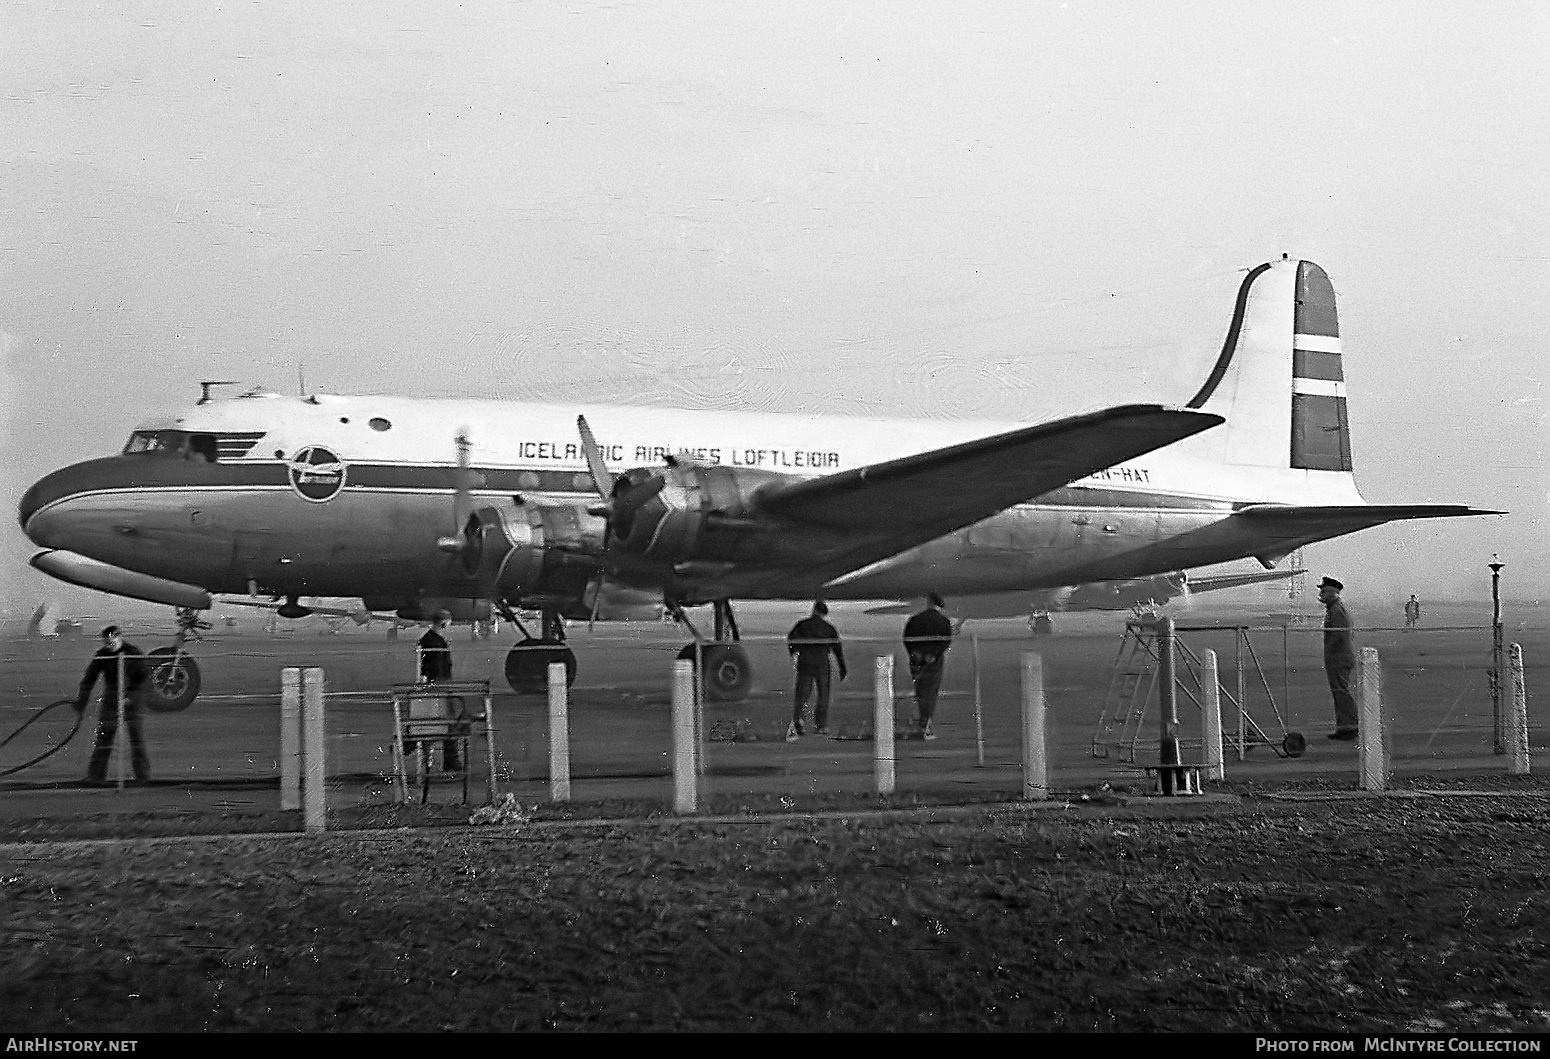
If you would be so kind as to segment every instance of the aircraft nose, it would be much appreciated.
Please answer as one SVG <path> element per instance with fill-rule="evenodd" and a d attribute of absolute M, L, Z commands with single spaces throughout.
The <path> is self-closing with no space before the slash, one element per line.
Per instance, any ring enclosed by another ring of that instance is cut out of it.
<path fill-rule="evenodd" d="M 33 542 L 44 547 L 54 546 L 51 540 L 56 521 L 47 509 L 58 501 L 80 491 L 79 475 L 75 466 L 53 472 L 38 480 L 24 492 L 18 506 L 18 518 L 22 529 Z"/>

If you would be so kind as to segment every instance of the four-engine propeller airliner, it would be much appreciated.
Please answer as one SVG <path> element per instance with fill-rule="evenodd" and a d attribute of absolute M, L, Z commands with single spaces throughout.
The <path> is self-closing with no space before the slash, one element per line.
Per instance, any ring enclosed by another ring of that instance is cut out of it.
<path fill-rule="evenodd" d="M 1303 545 L 1392 521 L 1493 513 L 1456 505 L 1366 505 L 1355 487 L 1334 291 L 1319 265 L 1285 259 L 1251 269 L 1240 288 L 1224 347 L 1209 377 L 1183 409 L 1136 403 L 1029 425 L 320 394 L 296 399 L 257 389 L 226 400 L 206 394 L 184 411 L 136 425 L 121 453 L 62 468 L 32 485 L 20 502 L 21 527 L 41 548 L 32 565 L 66 582 L 178 608 L 180 633 L 153 670 L 158 709 L 183 709 L 198 691 L 199 673 L 183 642 L 214 594 L 272 595 L 297 613 L 301 595 L 359 598 L 364 608 L 418 619 L 444 608 L 463 622 L 497 611 L 523 633 L 505 665 L 514 689 L 540 688 L 551 660 L 576 670 L 562 620 L 593 617 L 612 599 L 661 600 L 695 638 L 708 697 L 740 699 L 751 679 L 731 603 L 738 599 L 909 599 L 933 590 L 954 598 L 1145 578 L 1252 556 L 1268 568 Z M 684 608 L 710 604 L 714 630 L 702 636 Z M 541 614 L 536 637 L 517 621 L 519 608 Z"/>

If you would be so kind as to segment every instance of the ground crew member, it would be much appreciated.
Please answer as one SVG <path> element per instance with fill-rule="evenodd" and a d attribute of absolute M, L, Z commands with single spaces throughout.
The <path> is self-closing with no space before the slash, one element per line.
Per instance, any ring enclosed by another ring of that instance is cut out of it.
<path fill-rule="evenodd" d="M 451 613 L 445 610 L 436 612 L 431 628 L 418 640 L 419 682 L 424 683 L 446 682 L 452 680 L 452 665 L 450 648 L 441 633 L 451 625 Z M 456 772 L 462 769 L 459 740 L 449 738 L 443 742 L 443 771 Z M 445 708 L 449 719 L 458 719 L 459 713 L 450 695 L 444 699 Z"/>
<path fill-rule="evenodd" d="M 1421 605 L 1413 593 L 1404 605 L 1405 621 L 1405 627 L 1408 629 L 1417 627 L 1421 613 Z"/>
<path fill-rule="evenodd" d="M 804 717 L 809 696 L 817 692 L 813 716 L 817 734 L 829 735 L 828 716 L 831 694 L 831 675 L 829 656 L 833 654 L 841 681 L 848 675 L 839 633 L 826 619 L 829 610 L 823 601 L 815 601 L 809 616 L 796 623 L 787 634 L 788 649 L 797 667 L 792 719 L 787 732 L 787 741 L 792 741 L 805 734 Z"/>
<path fill-rule="evenodd" d="M 936 738 L 932 725 L 945 665 L 945 654 L 950 646 L 953 633 L 952 621 L 942 612 L 945 604 L 941 596 L 933 592 L 927 596 L 927 608 L 911 617 L 904 628 L 903 641 L 913 681 L 922 738 L 932 740 Z"/>
<path fill-rule="evenodd" d="M 80 684 L 75 706 L 78 712 L 85 710 L 98 676 L 102 677 L 104 686 L 95 741 L 84 782 L 92 787 L 106 784 L 106 770 L 118 729 L 120 698 L 120 672 L 123 676 L 123 715 L 128 732 L 135 783 L 147 783 L 150 777 L 141 724 L 140 697 L 146 674 L 142 651 L 123 640 L 118 625 L 108 625 L 101 632 L 103 646 L 93 655 Z"/>
<path fill-rule="evenodd" d="M 1336 579 L 1324 577 L 1319 584 L 1319 598 L 1326 608 L 1323 638 L 1324 663 L 1334 706 L 1335 728 L 1327 738 L 1345 741 L 1356 740 L 1358 733 L 1358 709 L 1350 688 L 1351 677 L 1357 661 L 1351 618 L 1340 597 L 1344 585 Z"/>

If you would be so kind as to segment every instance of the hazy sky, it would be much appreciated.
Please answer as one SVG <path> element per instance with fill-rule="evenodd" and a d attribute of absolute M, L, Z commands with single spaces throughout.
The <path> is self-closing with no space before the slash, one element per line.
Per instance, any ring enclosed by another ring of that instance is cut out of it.
<path fill-rule="evenodd" d="M 1362 596 L 1490 592 L 1485 562 L 1500 552 L 1513 595 L 1550 594 L 1550 481 L 1545 383 L 1550 311 L 1550 3 L 1260 3 L 590 3 L 10 3 L 0 17 L 0 352 L 3 356 L 3 483 L 10 512 L 25 485 L 60 464 L 116 451 L 139 418 L 195 399 L 200 379 L 234 379 L 295 393 L 302 370 L 309 390 L 625 400 L 703 407 L 1038 419 L 1125 401 L 1187 401 L 1216 358 L 1243 271 L 1284 252 L 1321 263 L 1338 291 L 1358 483 L 1369 502 L 1457 502 L 1512 511 L 1510 517 L 1388 526 L 1306 549 L 1310 569 L 1340 575 Z M 0 554 L 0 600 L 25 611 L 44 598 L 84 600 L 24 565 L 32 549 L 13 521 Z"/>

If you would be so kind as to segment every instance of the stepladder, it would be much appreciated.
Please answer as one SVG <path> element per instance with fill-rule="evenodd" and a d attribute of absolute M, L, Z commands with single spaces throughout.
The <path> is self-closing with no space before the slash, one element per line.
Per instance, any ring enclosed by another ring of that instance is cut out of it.
<path fill-rule="evenodd" d="M 482 742 L 485 756 L 488 803 L 494 803 L 498 797 L 493 701 L 488 681 L 448 681 L 394 684 L 392 694 L 394 730 L 392 752 L 395 801 L 408 802 L 412 766 L 422 805 L 428 802 L 433 772 L 432 765 L 437 747 L 456 756 L 450 761 L 443 759 L 442 774 L 461 782 L 462 804 L 468 804 L 474 766 L 473 755 L 476 745 Z"/>

